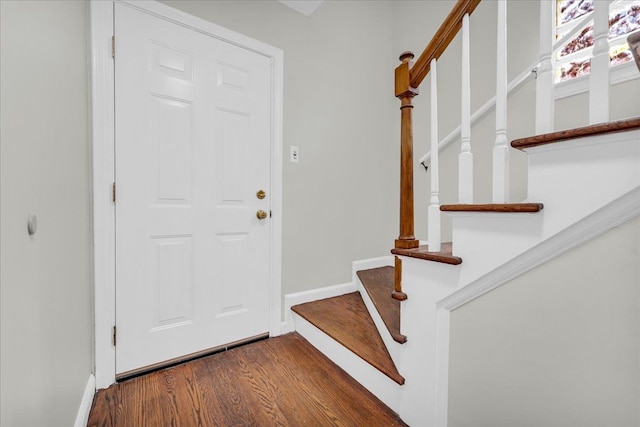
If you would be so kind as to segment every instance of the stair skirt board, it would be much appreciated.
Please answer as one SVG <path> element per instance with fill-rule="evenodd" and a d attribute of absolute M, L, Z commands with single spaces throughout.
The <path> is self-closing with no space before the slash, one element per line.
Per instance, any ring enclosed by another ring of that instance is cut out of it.
<path fill-rule="evenodd" d="M 394 257 L 389 255 L 381 257 L 361 260 L 352 262 L 352 283 L 359 283 L 359 278 L 357 274 L 358 271 L 366 270 L 371 269 L 388 266 L 395 266 Z"/>
<path fill-rule="evenodd" d="M 318 300 L 334 297 L 357 291 L 359 289 L 355 281 L 350 283 L 347 283 L 324 287 L 296 293 L 286 294 L 284 298 L 284 308 L 285 320 L 281 326 L 281 333 L 283 334 L 295 331 L 295 325 L 293 320 L 291 307 L 297 305 Z"/>
<path fill-rule="evenodd" d="M 402 387 L 377 369 L 343 346 L 306 320 L 300 316 L 294 313 L 293 316 L 295 323 L 296 331 L 306 339 L 315 347 L 344 370 L 352 377 L 376 396 L 386 405 L 395 412 L 399 414 L 400 406 L 400 399 Z"/>

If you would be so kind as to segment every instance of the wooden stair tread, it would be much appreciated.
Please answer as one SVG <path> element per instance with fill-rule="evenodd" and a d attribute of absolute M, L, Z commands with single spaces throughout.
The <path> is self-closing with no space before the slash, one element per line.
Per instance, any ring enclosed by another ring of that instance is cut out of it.
<path fill-rule="evenodd" d="M 405 379 L 399 373 L 358 291 L 348 294 L 293 306 L 292 310 L 384 374 L 399 384 L 404 384 Z"/>
<path fill-rule="evenodd" d="M 394 267 L 388 266 L 360 271 L 356 272 L 366 291 L 383 321 L 387 329 L 395 341 L 402 344 L 407 341 L 407 337 L 401 334 L 400 325 L 400 302 L 390 296 L 394 290 Z"/>
<path fill-rule="evenodd" d="M 441 244 L 441 250 L 438 252 L 429 252 L 429 249 L 428 245 L 422 245 L 417 248 L 409 249 L 395 248 L 391 250 L 391 254 L 426 260 L 444 263 L 454 265 L 462 264 L 462 258 L 452 255 L 452 242 L 446 242 Z"/>
<path fill-rule="evenodd" d="M 640 129 L 640 117 L 635 117 L 629 119 L 593 125 L 577 128 L 543 134 L 525 138 L 517 139 L 511 142 L 511 147 L 523 150 L 527 148 L 554 143 L 571 139 L 625 131 L 635 129 Z"/>
<path fill-rule="evenodd" d="M 440 208 L 441 211 L 450 212 L 488 212 L 511 213 L 533 213 L 541 211 L 543 208 L 543 203 L 512 203 L 508 204 L 456 204 L 442 205 Z"/>

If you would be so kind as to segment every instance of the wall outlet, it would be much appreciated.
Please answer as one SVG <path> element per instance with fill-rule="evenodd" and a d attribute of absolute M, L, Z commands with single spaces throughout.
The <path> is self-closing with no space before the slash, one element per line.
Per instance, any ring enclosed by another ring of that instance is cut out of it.
<path fill-rule="evenodd" d="M 299 147 L 295 146 L 290 146 L 290 162 L 294 163 L 298 163 L 299 161 Z"/>

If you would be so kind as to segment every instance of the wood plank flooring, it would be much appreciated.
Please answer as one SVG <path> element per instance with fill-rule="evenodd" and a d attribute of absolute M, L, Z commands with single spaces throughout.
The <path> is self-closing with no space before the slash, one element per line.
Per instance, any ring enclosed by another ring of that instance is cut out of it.
<path fill-rule="evenodd" d="M 315 301 L 294 306 L 290 309 L 296 313 L 377 369 L 399 384 L 404 384 L 405 380 L 398 371 L 358 291 L 339 296 Z"/>
<path fill-rule="evenodd" d="M 396 414 L 296 333 L 292 333 L 250 344 L 129 380 L 99 391 L 95 397 L 87 426 L 116 427 L 199 426 L 406 426 Z"/>

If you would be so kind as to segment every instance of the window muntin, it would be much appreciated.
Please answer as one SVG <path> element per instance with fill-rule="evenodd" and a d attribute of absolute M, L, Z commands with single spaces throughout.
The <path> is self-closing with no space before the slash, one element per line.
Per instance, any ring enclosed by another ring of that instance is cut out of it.
<path fill-rule="evenodd" d="M 593 0 L 557 0 L 556 7 L 556 38 L 557 40 L 580 24 L 584 27 L 575 36 L 560 47 L 556 55 L 556 81 L 566 81 L 590 73 L 590 58 L 592 54 L 594 40 L 593 35 L 593 19 L 588 17 L 593 11 Z M 640 29 L 640 1 L 619 0 L 610 3 L 609 24 L 610 62 L 612 66 L 618 65 L 633 60 L 626 38 L 630 32 Z"/>
<path fill-rule="evenodd" d="M 558 26 L 566 24 L 588 13 L 593 11 L 593 0 L 557 0 L 557 18 Z"/>

